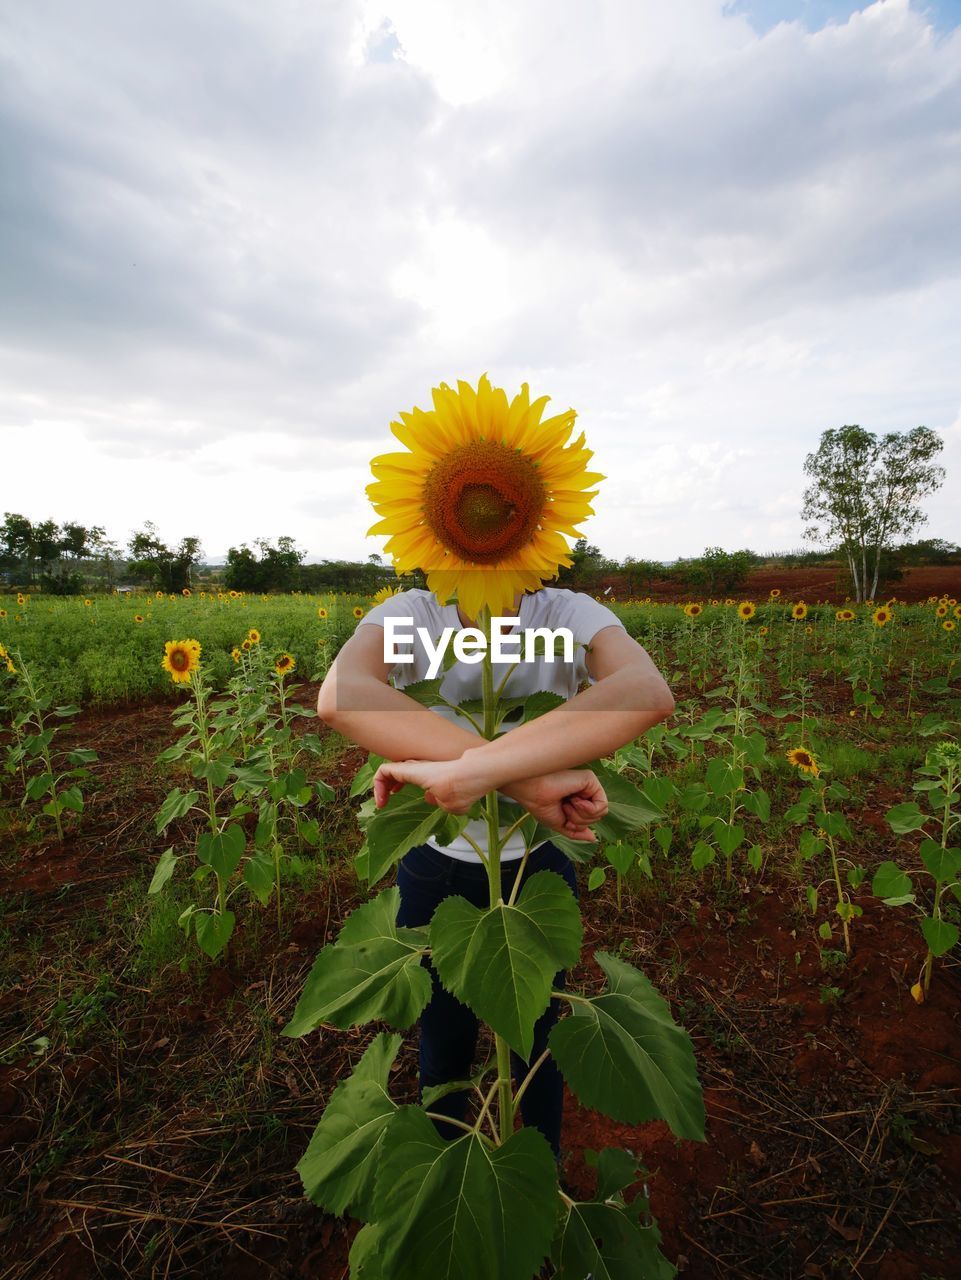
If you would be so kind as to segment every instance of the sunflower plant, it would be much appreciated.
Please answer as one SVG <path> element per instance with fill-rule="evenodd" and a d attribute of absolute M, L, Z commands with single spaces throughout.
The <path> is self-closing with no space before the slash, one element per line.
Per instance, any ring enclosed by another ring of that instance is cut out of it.
<path fill-rule="evenodd" d="M 924 871 L 933 881 L 933 894 L 929 906 L 919 898 L 910 875 L 892 860 L 882 862 L 872 881 L 873 892 L 889 906 L 911 905 L 919 910 L 919 925 L 927 948 L 921 974 L 911 990 L 916 1001 L 921 1002 L 928 996 L 934 959 L 942 957 L 958 945 L 961 932 L 958 925 L 959 910 L 952 898 L 961 903 L 961 850 L 956 833 L 961 826 L 961 745 L 945 739 L 928 752 L 913 787 L 927 808 L 927 814 L 917 801 L 907 801 L 890 809 L 885 816 L 893 831 L 900 835 L 922 834 L 917 854 Z"/>
<path fill-rule="evenodd" d="M 820 892 L 825 884 L 832 884 L 835 892 L 834 912 L 841 922 L 846 954 L 851 955 L 849 922 L 863 914 L 863 908 L 852 900 L 849 889 L 858 887 L 866 876 L 865 868 L 838 854 L 837 842 L 842 839 L 852 840 L 853 836 L 846 816 L 840 808 L 828 808 L 828 802 L 838 802 L 850 798 L 850 791 L 840 782 L 828 783 L 822 775 L 830 770 L 806 747 L 800 746 L 785 752 L 788 762 L 811 780 L 785 814 L 785 819 L 798 825 L 807 822 L 811 824 L 800 836 L 799 852 L 805 861 L 812 861 L 828 850 L 831 864 L 831 878 L 807 886 L 806 897 L 812 916 L 817 914 Z M 824 941 L 833 938 L 832 924 L 826 920 L 819 925 L 818 934 Z M 846 885 L 842 883 L 841 865 L 846 867 Z"/>
<path fill-rule="evenodd" d="M 345 1029 L 380 1021 L 401 1033 L 413 1025 L 431 997 L 431 980 L 423 961 L 428 955 L 443 984 L 491 1029 L 494 1056 L 472 1081 L 450 1086 L 472 1091 L 477 1109 L 455 1140 L 445 1142 L 432 1122 L 433 1089 L 416 1105 L 401 1105 L 390 1096 L 389 1081 L 402 1036 L 383 1031 L 374 1038 L 351 1075 L 337 1086 L 297 1168 L 309 1199 L 332 1214 L 349 1212 L 364 1223 L 350 1253 L 353 1280 L 532 1280 L 549 1256 L 560 1276 L 671 1274 L 643 1197 L 628 1195 L 639 1174 L 630 1152 L 610 1150 L 600 1154 L 596 1199 L 580 1202 L 561 1188 L 551 1147 L 536 1128 L 514 1128 L 526 1079 L 512 1087 L 510 1050 L 528 1062 L 528 1081 L 550 1053 L 579 1100 L 628 1125 L 663 1118 L 678 1137 L 704 1141 L 704 1104 L 690 1039 L 642 972 L 609 953 L 595 953 L 607 984 L 598 996 L 552 990 L 553 975 L 579 961 L 583 929 L 577 902 L 560 875 L 539 871 L 521 887 L 525 853 L 507 901 L 501 896 L 501 811 L 494 791 L 473 807 L 487 822 L 490 902 L 485 911 L 456 896 L 444 900 L 424 928 L 398 928 L 399 890 L 388 887 L 349 915 L 336 940 L 319 953 L 283 1035 L 299 1038 L 326 1024 Z M 464 383 L 434 390 L 434 412 L 416 410 L 391 427 L 410 452 L 375 459 L 372 497 L 397 568 L 422 567 L 441 603 L 454 593 L 487 636 L 480 705 L 463 709 L 492 740 L 511 702 L 529 715 L 546 711 L 544 695 L 533 694 L 523 704 L 495 684 L 489 641 L 491 616 L 510 608 L 516 592 L 537 586 L 570 559 L 562 535 L 587 514 L 588 458 L 582 435 L 569 447 L 574 411 L 542 421 L 545 398 L 531 402 L 526 388 L 511 402 L 484 377 L 476 390 Z M 406 785 L 376 812 L 368 801 L 362 867 L 371 885 L 431 833 L 449 843 L 472 815 L 457 817 L 427 803 L 419 789 Z M 600 840 L 613 843 L 635 825 L 638 792 L 627 780 L 597 764 L 611 810 L 595 828 Z M 554 1025 L 544 1056 L 530 1063 L 535 1023 L 554 997 L 566 1002 L 572 1014 Z M 523 832 L 528 853 L 539 838 L 551 838 L 573 857 L 584 858 L 584 846 L 547 831 L 522 809 L 509 828 Z M 428 704 L 441 694 L 442 677 L 418 692 Z"/>

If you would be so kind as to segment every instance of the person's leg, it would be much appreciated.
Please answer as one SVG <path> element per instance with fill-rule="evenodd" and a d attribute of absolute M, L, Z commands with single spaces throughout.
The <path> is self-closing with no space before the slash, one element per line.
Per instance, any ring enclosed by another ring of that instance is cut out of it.
<path fill-rule="evenodd" d="M 551 1145 L 555 1158 L 559 1158 L 563 1105 L 563 1078 L 551 1055 L 538 1068 L 521 1100 L 521 1112 L 524 1124 L 538 1129 Z M 518 1085 L 523 1081 L 530 1069 L 547 1047 L 548 1036 L 560 1013 L 561 1001 L 554 998 L 535 1025 L 533 1046 L 528 1064 L 512 1053 L 512 1069 Z M 549 870 L 561 875 L 577 899 L 577 884 L 574 866 L 564 853 L 549 843 L 532 853 L 523 880 L 541 870 Z M 562 971 L 555 975 L 552 986 L 557 990 L 565 990 L 566 973 Z"/>
<path fill-rule="evenodd" d="M 431 976 L 432 996 L 420 1018 L 419 1065 L 420 1096 L 427 1087 L 469 1077 L 478 1036 L 478 1020 L 471 1010 L 444 989 L 427 957 L 422 962 Z M 398 926 L 413 927 L 429 924 L 438 904 L 455 891 L 455 861 L 426 845 L 411 850 L 399 863 L 397 878 L 401 901 L 397 919 Z M 464 1090 L 447 1094 L 430 1105 L 430 1111 L 459 1120 L 465 1118 L 468 1095 Z M 435 1126 L 443 1138 L 456 1138 L 464 1132 L 455 1126 L 435 1121 Z"/>

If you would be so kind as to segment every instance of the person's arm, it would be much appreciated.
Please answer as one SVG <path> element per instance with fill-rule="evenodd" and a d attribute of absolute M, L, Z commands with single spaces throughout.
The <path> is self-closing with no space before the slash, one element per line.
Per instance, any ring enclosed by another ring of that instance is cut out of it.
<path fill-rule="evenodd" d="M 612 753 L 672 714 L 675 704 L 671 691 L 647 652 L 619 626 L 603 627 L 592 639 L 586 669 L 596 682 L 559 707 L 491 741 L 477 745 L 476 737 L 469 748 L 454 760 L 427 762 L 411 760 L 381 765 L 375 778 L 375 789 L 386 796 L 408 782 L 421 786 L 436 802 L 451 812 L 463 814 L 478 797 L 532 775 L 573 768 Z"/>
<path fill-rule="evenodd" d="M 389 761 L 415 761 L 445 762 L 457 760 L 479 743 L 477 735 L 428 709 L 386 682 L 393 666 L 383 660 L 383 629 L 375 624 L 358 625 L 333 662 L 318 694 L 317 711 L 319 718 L 343 736 Z M 588 843 L 597 839 L 586 824 L 607 814 L 607 799 L 596 777 L 587 770 L 555 770 L 545 777 L 545 769 L 535 764 L 527 778 L 518 776 L 496 789 L 524 806 L 545 825 Z M 382 808 L 391 793 L 404 784 L 400 781 L 390 787 L 378 775 L 374 785 L 375 803 Z M 438 803 L 428 788 L 425 794 L 430 803 Z"/>

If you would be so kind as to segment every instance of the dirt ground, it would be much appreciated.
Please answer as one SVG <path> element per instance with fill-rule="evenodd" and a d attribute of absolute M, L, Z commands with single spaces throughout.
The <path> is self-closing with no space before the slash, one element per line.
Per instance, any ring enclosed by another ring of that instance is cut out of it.
<path fill-rule="evenodd" d="M 169 783 L 153 759 L 173 738 L 168 705 L 84 715 L 68 731 L 99 752 L 96 787 L 82 825 L 62 843 L 14 827 L 0 844 L 4 948 L 18 957 L 16 978 L 0 995 L 0 1046 L 15 1046 L 0 1059 L 1 1280 L 223 1276 L 342 1280 L 355 1223 L 328 1218 L 305 1199 L 295 1168 L 332 1089 L 359 1057 L 376 1028 L 276 1040 L 265 1053 L 266 1030 L 286 1023 L 315 954 L 364 895 L 348 862 L 307 892 L 291 891 L 280 931 L 270 910 L 242 912 L 228 960 L 184 973 L 173 963 L 146 981 L 130 968 L 134 947 L 117 927 L 112 898 L 137 870 L 148 873 L 177 832 L 155 836 L 152 819 Z M 797 887 L 771 859 L 761 873 L 715 887 L 705 878 L 657 876 L 632 887 L 618 916 L 612 885 L 590 895 L 581 881 L 586 947 L 570 982 L 591 991 L 602 985 L 594 951 L 618 951 L 647 974 L 692 1036 L 707 1105 L 707 1143 L 675 1140 L 662 1121 L 630 1128 L 566 1101 L 566 1178 L 580 1195 L 592 1190 L 584 1150 L 622 1144 L 639 1156 L 665 1253 L 690 1280 L 725 1277 L 926 1280 L 961 1276 L 961 965 L 949 958 L 939 963 L 928 1002 L 917 1006 L 908 993 L 923 960 L 923 943 L 913 922 L 862 893 L 850 960 L 823 950 Z M 338 791 L 327 817 L 331 841 L 357 842 L 347 788 L 363 753 L 352 750 L 321 772 Z M 891 855 L 893 838 L 880 818 L 892 799 L 879 789 L 863 797 L 858 819 L 871 815 L 873 862 Z M 50 991 L 98 991 L 110 1017 L 83 1023 L 89 1000 L 52 1016 Z M 399 1101 L 415 1099 L 415 1035 L 408 1035 L 392 1087 Z M 47 1053 L 32 1052 L 38 1035 L 51 1037 Z"/>
<path fill-rule="evenodd" d="M 749 599 L 759 602 L 766 600 L 772 588 L 780 589 L 783 602 L 802 601 L 811 604 L 821 601 L 842 605 L 848 597 L 844 571 L 840 568 L 821 568 L 801 568 L 752 571 L 735 594 L 738 599 Z M 878 601 L 886 601 L 892 597 L 906 603 L 926 602 L 930 596 L 946 596 L 961 600 L 961 565 L 912 567 L 905 570 L 903 578 L 878 592 Z M 649 597 L 660 602 L 675 600 L 702 600 L 711 593 L 679 592 L 676 584 L 660 581 L 636 586 L 634 597 L 640 600 Z M 626 599 L 629 594 L 629 582 L 623 575 L 613 575 L 602 580 L 601 589 L 610 586 L 617 599 Z M 732 593 L 719 592 L 722 597 Z"/>

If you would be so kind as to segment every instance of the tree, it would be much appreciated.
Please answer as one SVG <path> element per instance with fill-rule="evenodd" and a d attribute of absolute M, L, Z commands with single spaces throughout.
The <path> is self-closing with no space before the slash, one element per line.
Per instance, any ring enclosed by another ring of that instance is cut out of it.
<path fill-rule="evenodd" d="M 939 435 L 922 425 L 906 433 L 888 432 L 881 439 L 857 425 L 848 425 L 823 432 L 817 452 L 806 455 L 804 470 L 813 482 L 805 491 L 801 518 L 810 521 L 804 536 L 813 542 L 840 544 L 849 565 L 855 597 L 859 602 L 876 597 L 883 549 L 890 547 L 894 536 L 908 533 L 927 518 L 918 505 L 919 499 L 940 486 L 946 472 L 930 460 L 944 447 Z"/>
<path fill-rule="evenodd" d="M 167 593 L 178 592 L 190 585 L 190 575 L 192 567 L 199 562 L 201 551 L 200 539 L 193 536 L 184 537 L 177 548 L 168 547 L 159 537 L 156 526 L 151 522 L 146 522 L 143 530 L 132 535 L 128 545 L 131 557 L 129 568 L 133 574 L 147 577 L 151 584 Z"/>
<path fill-rule="evenodd" d="M 245 543 L 239 548 L 231 547 L 228 551 L 224 576 L 224 585 L 229 589 L 259 591 L 271 590 L 292 591 L 298 587 L 301 563 L 306 553 L 297 550 L 294 539 L 282 535 L 275 548 L 264 538 L 255 539 L 255 545 L 259 551 L 259 557 Z"/>
<path fill-rule="evenodd" d="M 561 566 L 558 575 L 558 582 L 564 586 L 595 576 L 604 564 L 604 557 L 598 547 L 581 538 L 576 541 L 570 553 L 572 561 L 571 566 Z"/>
<path fill-rule="evenodd" d="M 754 551 L 747 549 L 727 552 L 720 546 L 707 547 L 701 556 L 685 561 L 678 561 L 674 568 L 674 575 L 679 579 L 712 595 L 735 590 L 743 584 L 748 572 L 760 559 Z"/>

